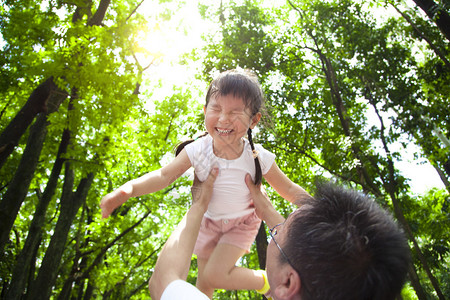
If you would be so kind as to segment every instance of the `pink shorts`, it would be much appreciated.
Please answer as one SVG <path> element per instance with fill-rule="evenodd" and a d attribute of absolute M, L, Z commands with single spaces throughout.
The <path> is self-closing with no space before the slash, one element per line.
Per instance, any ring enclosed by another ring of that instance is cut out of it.
<path fill-rule="evenodd" d="M 240 218 L 231 219 L 213 220 L 207 217 L 203 217 L 197 241 L 194 250 L 194 252 L 198 257 L 208 259 L 216 246 L 221 243 L 232 245 L 245 250 L 249 252 L 251 246 L 258 232 L 261 222 L 261 221 L 257 216 L 255 212 L 253 212 Z"/>

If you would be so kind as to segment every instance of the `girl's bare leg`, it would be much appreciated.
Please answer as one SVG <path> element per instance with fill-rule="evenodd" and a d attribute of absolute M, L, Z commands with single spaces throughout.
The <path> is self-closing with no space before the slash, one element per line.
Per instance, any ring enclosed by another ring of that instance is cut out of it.
<path fill-rule="evenodd" d="M 245 268 L 235 266 L 238 259 L 245 254 L 245 250 L 239 248 L 235 246 L 227 244 L 218 244 L 205 264 L 200 267 L 200 262 L 199 265 L 199 278 L 197 282 L 197 287 L 203 292 L 209 296 L 213 295 L 204 292 L 210 292 L 207 289 L 203 290 L 203 286 L 215 289 L 216 288 L 231 290 L 252 290 L 261 289 L 264 285 L 264 280 L 263 275 L 255 271 Z M 201 287 L 199 287 L 199 282 L 201 283 Z"/>
<path fill-rule="evenodd" d="M 196 287 L 211 299 L 212 299 L 214 291 L 214 287 L 210 286 L 208 281 L 204 279 L 208 278 L 204 276 L 204 271 L 208 261 L 208 259 L 201 258 L 197 258 L 198 272 Z"/>

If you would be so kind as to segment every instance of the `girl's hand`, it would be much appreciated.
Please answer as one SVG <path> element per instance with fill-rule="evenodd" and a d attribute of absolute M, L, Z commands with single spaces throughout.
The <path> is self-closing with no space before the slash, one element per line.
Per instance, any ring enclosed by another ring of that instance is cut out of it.
<path fill-rule="evenodd" d="M 131 184 L 127 183 L 116 190 L 106 195 L 102 198 L 100 203 L 100 207 L 102 211 L 102 218 L 106 218 L 109 217 L 112 212 L 118 207 L 129 199 L 132 193 L 132 189 L 133 189 Z"/>

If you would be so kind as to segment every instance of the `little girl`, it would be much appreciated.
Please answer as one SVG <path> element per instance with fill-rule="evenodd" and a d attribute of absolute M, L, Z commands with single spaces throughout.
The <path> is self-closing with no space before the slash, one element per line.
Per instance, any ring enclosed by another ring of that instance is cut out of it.
<path fill-rule="evenodd" d="M 201 182 L 206 179 L 212 167 L 219 167 L 219 174 L 214 184 L 214 191 L 207 211 L 204 216 L 194 252 L 197 256 L 198 272 L 197 287 L 211 299 L 216 288 L 231 290 L 253 289 L 264 294 L 269 289 L 265 273 L 235 266 L 236 261 L 249 250 L 257 234 L 261 221 L 256 215 L 251 204 L 250 193 L 245 183 L 245 177 L 248 172 L 257 184 L 261 182 L 262 176 L 285 199 L 293 203 L 302 197 L 309 197 L 307 192 L 289 179 L 278 167 L 275 161 L 275 155 L 258 145 L 254 145 L 252 139 L 252 130 L 260 120 L 261 116 L 260 110 L 264 100 L 263 93 L 257 78 L 250 72 L 242 70 L 231 70 L 222 73 L 212 81 L 207 93 L 204 111 L 207 134 L 196 140 L 183 143 L 177 148 L 177 155 L 173 161 L 160 169 L 128 182 L 103 198 L 100 203 L 103 218 L 109 217 L 113 210 L 130 198 L 158 191 L 168 186 L 192 166 Z M 247 134 L 247 139 L 242 138 Z"/>

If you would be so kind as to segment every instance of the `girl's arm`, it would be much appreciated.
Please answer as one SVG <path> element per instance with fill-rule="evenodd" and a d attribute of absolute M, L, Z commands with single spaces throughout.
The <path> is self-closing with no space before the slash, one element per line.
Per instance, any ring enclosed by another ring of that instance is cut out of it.
<path fill-rule="evenodd" d="M 300 207 L 302 203 L 301 199 L 306 199 L 313 198 L 304 189 L 290 180 L 280 169 L 275 162 L 264 176 L 266 180 L 277 192 L 281 196 L 288 201 Z"/>
<path fill-rule="evenodd" d="M 106 218 L 118 207 L 125 202 L 131 197 L 135 197 L 155 192 L 160 190 L 168 186 L 183 174 L 191 165 L 190 161 L 184 148 L 176 158 L 167 165 L 158 170 L 150 172 L 136 179 L 129 181 L 114 191 L 103 197 L 100 204 L 102 211 L 102 217 Z"/>
<path fill-rule="evenodd" d="M 183 149 L 178 156 L 176 156 L 174 160 L 165 166 L 158 170 L 153 171 L 146 174 L 136 179 L 132 180 L 127 183 L 132 185 L 132 191 L 130 197 L 135 197 L 155 192 L 163 189 L 168 186 L 172 183 L 177 179 L 191 167 L 191 163 L 185 150 Z"/>
<path fill-rule="evenodd" d="M 274 208 L 269 198 L 268 197 L 263 185 L 257 186 L 252 181 L 250 174 L 247 174 L 245 178 L 245 182 L 252 196 L 253 202 L 257 216 L 261 219 L 264 220 L 269 228 L 273 228 L 277 224 L 279 224 L 285 221 L 284 217 Z"/>

